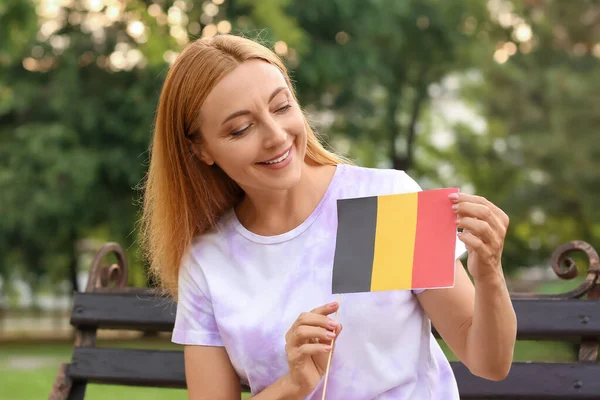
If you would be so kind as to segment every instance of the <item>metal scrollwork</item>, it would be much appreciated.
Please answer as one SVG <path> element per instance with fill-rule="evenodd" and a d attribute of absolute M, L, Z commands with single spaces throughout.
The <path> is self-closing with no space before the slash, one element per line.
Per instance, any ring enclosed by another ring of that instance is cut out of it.
<path fill-rule="evenodd" d="M 101 247 L 94 258 L 91 267 L 86 288 L 86 292 L 95 291 L 96 289 L 107 288 L 113 283 L 116 288 L 122 289 L 126 287 L 128 278 L 128 267 L 125 253 L 118 243 L 110 242 Z M 102 263 L 103 259 L 110 253 L 115 253 L 117 257 L 117 263 L 107 265 Z"/>
<path fill-rule="evenodd" d="M 527 299 L 531 298 L 542 299 L 559 299 L 580 298 L 587 294 L 591 295 L 596 292 L 591 290 L 596 287 L 600 270 L 600 260 L 597 252 L 591 245 L 583 241 L 572 241 L 559 246 L 553 253 L 551 259 L 552 268 L 556 275 L 562 279 L 569 280 L 579 276 L 579 270 L 574 260 L 566 256 L 574 252 L 583 252 L 587 256 L 589 263 L 588 270 L 584 281 L 576 288 L 566 293 L 554 294 L 514 293 L 510 294 L 513 299 Z"/>

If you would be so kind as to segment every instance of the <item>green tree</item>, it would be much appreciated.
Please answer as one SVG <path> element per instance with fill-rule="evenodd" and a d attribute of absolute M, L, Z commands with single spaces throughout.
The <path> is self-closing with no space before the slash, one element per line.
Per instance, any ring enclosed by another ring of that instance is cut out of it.
<path fill-rule="evenodd" d="M 9 21 L 1 27 L 9 39 L 18 35 L 18 40 L 0 42 L 0 65 L 0 208 L 7 217 L 0 229 L 0 263 L 4 276 L 10 274 L 9 266 L 18 266 L 18 272 L 34 285 L 45 275 L 60 281 L 68 276 L 76 290 L 77 253 L 75 247 L 78 240 L 100 234 L 104 240 L 118 241 L 129 251 L 133 284 L 145 283 L 143 262 L 136 254 L 136 228 L 139 192 L 134 189 L 143 179 L 146 168 L 154 114 L 167 66 L 186 43 L 194 37 L 239 29 L 237 25 L 271 43 L 275 34 L 252 29 L 263 24 L 274 26 L 274 33 L 300 49 L 301 31 L 295 27 L 291 17 L 281 20 L 283 1 L 273 0 L 259 7 L 229 2 L 220 6 L 214 3 L 183 1 L 168 2 L 116 1 L 109 4 L 77 1 L 61 6 L 42 2 L 36 10 L 31 3 L 5 0 L 0 5 L 0 16 Z"/>
<path fill-rule="evenodd" d="M 476 1 L 447 2 L 434 0 L 420 1 L 389 1 L 367 2 L 355 0 L 313 1 L 295 3 L 291 12 L 298 17 L 299 24 L 309 33 L 310 51 L 299 62 L 297 73 L 298 87 L 304 101 L 321 111 L 330 111 L 336 117 L 329 129 L 330 133 L 349 137 L 362 145 L 369 141 L 373 154 L 364 159 L 360 153 L 354 154 L 367 164 L 391 163 L 397 169 L 412 169 L 414 162 L 416 130 L 422 113 L 430 98 L 428 87 L 453 71 L 476 65 L 472 57 L 472 48 L 476 41 L 477 27 L 470 21 L 484 18 L 486 11 L 483 3 Z"/>

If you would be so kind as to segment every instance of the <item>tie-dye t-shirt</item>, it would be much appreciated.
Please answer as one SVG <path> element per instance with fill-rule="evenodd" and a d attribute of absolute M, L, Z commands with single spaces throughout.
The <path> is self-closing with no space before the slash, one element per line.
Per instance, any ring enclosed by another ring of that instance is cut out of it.
<path fill-rule="evenodd" d="M 284 335 L 300 314 L 337 299 L 331 288 L 337 224 L 336 199 L 414 192 L 422 190 L 404 171 L 375 169 L 339 164 L 324 196 L 309 218 L 292 230 L 276 236 L 262 236 L 251 232 L 241 225 L 233 211 L 228 212 L 214 229 L 196 239 L 186 253 L 180 271 L 177 313 L 172 341 L 178 344 L 224 346 L 237 373 L 255 395 L 288 372 Z M 452 370 L 431 332 L 431 324 L 412 290 L 342 294 L 338 318 L 344 328 L 338 339 L 330 370 L 326 395 L 329 400 L 413 399 L 458 400 L 459 396 Z M 307 399 L 321 400 L 323 379 Z M 457 239 L 456 257 L 465 251 L 464 245 Z"/>

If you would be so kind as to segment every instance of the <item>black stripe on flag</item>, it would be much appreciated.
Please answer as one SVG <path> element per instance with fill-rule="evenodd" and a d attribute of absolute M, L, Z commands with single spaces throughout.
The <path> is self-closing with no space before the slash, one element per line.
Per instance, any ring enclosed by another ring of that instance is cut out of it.
<path fill-rule="evenodd" d="M 333 269 L 332 288 L 332 294 L 346 293 L 367 292 L 371 291 L 371 283 L 374 253 L 377 217 L 377 196 L 360 198 L 342 199 L 337 200 L 338 225 Z"/>

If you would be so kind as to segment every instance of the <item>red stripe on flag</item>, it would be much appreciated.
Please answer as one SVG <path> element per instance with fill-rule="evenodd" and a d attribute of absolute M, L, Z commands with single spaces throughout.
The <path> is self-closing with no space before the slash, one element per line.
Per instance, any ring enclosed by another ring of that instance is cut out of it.
<path fill-rule="evenodd" d="M 423 191 L 418 193 L 417 225 L 415 243 L 412 277 L 412 288 L 424 288 L 447 287 L 452 286 L 454 282 L 454 272 L 456 236 L 455 213 L 451 208 L 452 203 L 448 196 L 451 192 L 459 192 L 455 188 Z"/>

